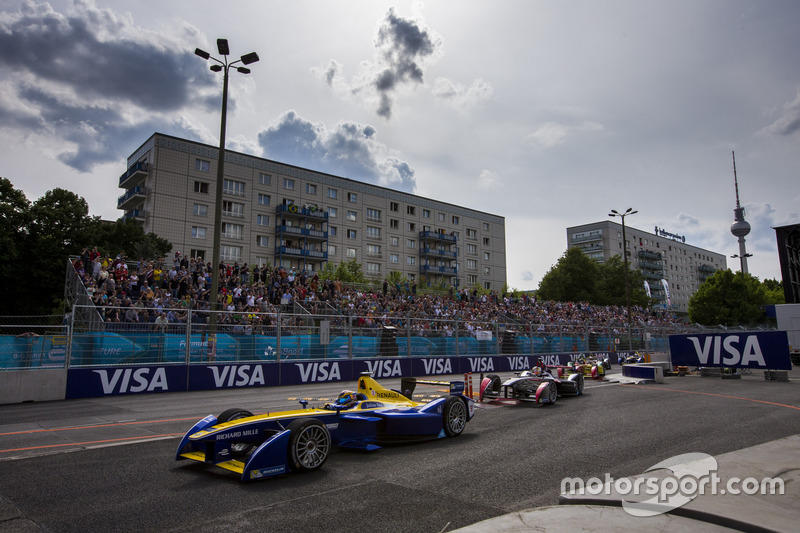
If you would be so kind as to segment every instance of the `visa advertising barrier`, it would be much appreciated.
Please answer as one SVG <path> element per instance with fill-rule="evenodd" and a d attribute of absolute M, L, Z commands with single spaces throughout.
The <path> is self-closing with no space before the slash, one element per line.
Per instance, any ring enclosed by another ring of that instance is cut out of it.
<path fill-rule="evenodd" d="M 264 363 L 254 362 L 245 363 L 173 364 L 94 368 L 70 368 L 68 372 L 66 398 L 80 398 L 132 394 L 258 387 L 349 381 L 355 381 L 362 372 L 369 372 L 377 379 L 446 375 L 462 375 L 466 373 L 501 373 L 517 372 L 531 368 L 540 358 L 548 365 L 563 365 L 580 357 L 607 356 L 611 353 L 569 353 L 540 356 L 521 356 L 517 355 L 412 358 L 405 357 L 308 361 L 289 361 Z"/>
<path fill-rule="evenodd" d="M 780 370 L 791 370 L 791 363 L 789 353 L 788 337 L 786 331 L 768 331 L 766 332 L 747 332 L 683 335 L 670 335 L 669 339 L 672 365 L 677 366 L 706 367 L 723 367 Z"/>

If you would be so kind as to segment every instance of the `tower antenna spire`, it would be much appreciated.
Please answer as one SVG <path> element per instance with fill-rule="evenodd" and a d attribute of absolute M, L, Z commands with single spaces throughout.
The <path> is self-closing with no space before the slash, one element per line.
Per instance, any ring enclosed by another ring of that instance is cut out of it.
<path fill-rule="evenodd" d="M 730 230 L 733 235 L 738 238 L 739 250 L 739 254 L 735 254 L 731 257 L 740 259 L 741 273 L 748 273 L 747 257 L 753 256 L 746 252 L 745 237 L 750 233 L 751 227 L 749 223 L 745 220 L 744 215 L 745 209 L 740 204 L 738 186 L 738 179 L 736 171 L 735 158 L 735 154 L 732 150 L 734 176 L 735 180 L 736 202 L 736 207 L 734 210 L 734 222 L 731 226 Z"/>

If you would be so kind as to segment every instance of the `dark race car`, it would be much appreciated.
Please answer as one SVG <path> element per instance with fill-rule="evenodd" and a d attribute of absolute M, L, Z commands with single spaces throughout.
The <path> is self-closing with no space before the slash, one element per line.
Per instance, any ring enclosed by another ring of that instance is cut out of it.
<path fill-rule="evenodd" d="M 578 396 L 583 394 L 584 388 L 584 374 L 580 371 L 573 371 L 564 377 L 555 377 L 541 361 L 530 369 L 519 373 L 504 382 L 498 375 L 488 374 L 482 381 L 480 387 L 480 399 L 513 399 L 521 401 L 548 404 L 552 404 L 556 402 L 559 396 Z"/>

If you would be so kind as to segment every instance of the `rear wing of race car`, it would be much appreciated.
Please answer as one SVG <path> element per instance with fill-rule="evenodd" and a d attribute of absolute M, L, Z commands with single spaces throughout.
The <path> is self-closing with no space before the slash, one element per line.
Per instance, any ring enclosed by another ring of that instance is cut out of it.
<path fill-rule="evenodd" d="M 371 377 L 371 373 L 366 372 L 361 374 L 358 381 L 358 392 L 365 395 L 370 398 L 389 400 L 411 400 L 417 384 L 443 386 L 449 387 L 449 395 L 462 395 L 465 389 L 465 385 L 463 381 L 447 381 L 425 380 L 414 378 L 401 378 L 401 390 L 387 389 L 381 385 Z"/>
<path fill-rule="evenodd" d="M 440 386 L 445 386 L 449 387 L 449 395 L 463 395 L 465 390 L 465 385 L 464 381 L 451 381 L 425 380 L 409 377 L 401 378 L 401 393 L 409 399 L 412 399 L 413 394 L 417 384 Z"/>

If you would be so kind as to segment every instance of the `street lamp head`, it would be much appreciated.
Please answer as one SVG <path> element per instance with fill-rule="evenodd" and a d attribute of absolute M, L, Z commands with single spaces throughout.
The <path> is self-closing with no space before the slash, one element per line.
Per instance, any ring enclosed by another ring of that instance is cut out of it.
<path fill-rule="evenodd" d="M 237 67 L 237 71 L 240 73 L 244 74 L 248 74 L 252 71 L 248 68 L 244 67 Z"/>
<path fill-rule="evenodd" d="M 195 54 L 200 57 L 206 60 L 210 59 L 210 54 L 202 49 L 196 48 L 195 50 Z"/>
<path fill-rule="evenodd" d="M 220 72 L 223 68 L 222 66 L 218 64 L 215 64 L 210 67 L 210 69 L 211 71 L 216 72 Z"/>
<path fill-rule="evenodd" d="M 259 61 L 259 57 L 256 52 L 252 52 L 240 57 L 243 64 L 248 65 L 255 62 Z"/>
<path fill-rule="evenodd" d="M 226 56 L 230 53 L 227 39 L 217 39 L 217 44 L 218 50 L 220 54 Z"/>
<path fill-rule="evenodd" d="M 619 215 L 618 211 L 617 211 L 614 209 L 612 209 L 610 214 L 608 215 L 611 216 L 615 216 Z"/>

